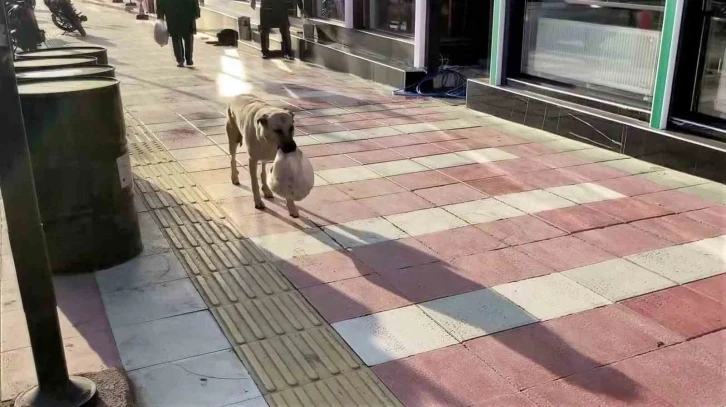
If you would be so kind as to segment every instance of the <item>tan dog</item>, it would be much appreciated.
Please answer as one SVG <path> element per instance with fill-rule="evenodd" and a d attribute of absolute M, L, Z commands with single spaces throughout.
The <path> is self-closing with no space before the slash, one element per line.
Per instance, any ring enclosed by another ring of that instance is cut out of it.
<path fill-rule="evenodd" d="M 288 110 L 270 106 L 258 99 L 250 96 L 239 96 L 228 106 L 226 127 L 231 157 L 231 178 L 233 184 L 239 185 L 239 179 L 236 160 L 237 149 L 243 142 L 249 156 L 249 171 L 255 207 L 260 210 L 265 209 L 265 205 L 260 196 L 260 188 L 257 177 L 257 163 L 261 162 L 261 174 L 262 192 L 265 198 L 272 198 L 273 194 L 267 183 L 266 163 L 274 161 L 278 148 L 286 152 L 295 151 L 296 145 L 293 139 L 294 133 L 294 114 Z M 292 217 L 300 217 L 294 201 L 287 199 L 287 207 Z"/>

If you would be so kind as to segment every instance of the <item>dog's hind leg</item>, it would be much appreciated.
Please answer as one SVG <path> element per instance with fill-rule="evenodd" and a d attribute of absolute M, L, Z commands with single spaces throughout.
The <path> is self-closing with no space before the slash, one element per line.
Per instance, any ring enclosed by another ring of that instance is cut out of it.
<path fill-rule="evenodd" d="M 239 185 L 239 173 L 237 168 L 236 155 L 237 149 L 239 144 L 241 140 L 241 134 L 238 129 L 232 118 L 228 118 L 227 125 L 227 133 L 229 144 L 229 150 L 231 157 L 231 180 L 234 185 Z"/>
<path fill-rule="evenodd" d="M 257 173 L 257 160 L 250 158 L 249 161 L 249 173 L 251 180 L 251 187 L 255 204 L 255 208 L 260 210 L 265 209 L 265 205 L 261 198 L 260 193 L 260 187 L 258 182 Z"/>
<path fill-rule="evenodd" d="M 286 203 L 290 216 L 294 218 L 299 218 L 299 212 L 294 201 L 290 199 L 287 199 Z"/>
<path fill-rule="evenodd" d="M 267 176 L 266 163 L 262 161 L 261 166 L 261 179 L 262 189 L 263 195 L 265 198 L 272 199 L 274 196 L 267 183 Z"/>

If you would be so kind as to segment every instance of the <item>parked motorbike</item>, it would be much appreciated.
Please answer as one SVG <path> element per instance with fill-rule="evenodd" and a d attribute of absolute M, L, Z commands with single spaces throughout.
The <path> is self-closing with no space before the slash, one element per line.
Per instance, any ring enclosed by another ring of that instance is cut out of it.
<path fill-rule="evenodd" d="M 45 41 L 45 32 L 39 28 L 34 12 L 34 0 L 4 0 L 7 15 L 7 19 L 14 51 L 17 51 L 18 48 L 25 51 L 33 50 L 37 49 L 39 45 Z"/>
<path fill-rule="evenodd" d="M 86 32 L 82 24 L 83 21 L 87 21 L 87 17 L 78 12 L 75 8 L 71 0 L 44 0 L 45 5 L 48 7 L 52 14 L 51 19 L 56 26 L 66 32 L 78 31 L 81 36 L 86 36 Z"/>

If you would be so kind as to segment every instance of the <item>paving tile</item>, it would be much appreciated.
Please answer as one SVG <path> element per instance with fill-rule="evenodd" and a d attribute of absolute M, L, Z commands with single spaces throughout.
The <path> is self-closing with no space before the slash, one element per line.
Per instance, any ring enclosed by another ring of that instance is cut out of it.
<path fill-rule="evenodd" d="M 664 168 L 651 163 L 633 158 L 626 158 L 626 159 L 611 161 L 604 162 L 604 164 L 627 172 L 634 175 L 660 171 L 664 169 Z"/>
<path fill-rule="evenodd" d="M 498 176 L 505 175 L 502 171 L 491 165 L 477 164 L 471 164 L 457 167 L 442 169 L 441 172 L 459 181 L 463 181 L 463 182 L 487 178 Z"/>
<path fill-rule="evenodd" d="M 188 160 L 178 161 L 186 171 L 191 172 L 195 172 L 218 169 L 226 168 L 230 168 L 230 158 L 226 156 L 221 156 L 200 158 Z"/>
<path fill-rule="evenodd" d="M 646 203 L 634 198 L 622 198 L 586 204 L 588 207 L 607 214 L 624 222 L 633 222 L 638 220 L 652 218 L 671 214 L 672 212 L 662 207 Z"/>
<path fill-rule="evenodd" d="M 686 285 L 687 287 L 721 303 L 726 305 L 726 274 L 722 274 L 717 276 L 693 282 Z"/>
<path fill-rule="evenodd" d="M 363 151 L 376 150 L 380 149 L 382 147 L 380 145 L 369 140 L 358 140 L 354 141 L 342 142 L 330 144 L 330 147 L 337 151 L 337 152 L 341 154 L 345 154 Z"/>
<path fill-rule="evenodd" d="M 618 305 L 590 310 L 541 323 L 521 327 L 470 341 L 464 344 L 489 365 L 515 385 L 520 390 L 543 384 L 561 378 L 588 371 L 597 366 L 614 362 L 646 352 L 658 349 L 662 345 L 677 343 L 683 339 L 657 324 Z"/>
<path fill-rule="evenodd" d="M 329 156 L 338 154 L 338 152 L 329 145 L 308 145 L 306 146 L 301 146 L 300 149 L 306 157 L 311 158 Z"/>
<path fill-rule="evenodd" d="M 133 385 L 137 401 L 140 405 L 159 406 L 190 406 L 194 405 L 214 407 L 223 407 L 231 404 L 253 399 L 262 396 L 239 359 L 231 350 L 218 352 L 141 369 L 129 372 L 129 377 Z"/>
<path fill-rule="evenodd" d="M 627 257 L 627 259 L 645 268 L 655 272 L 671 280 L 682 284 L 716 275 L 726 271 L 726 266 L 720 258 L 699 252 L 688 247 L 680 246 L 675 246 L 633 255 Z"/>
<path fill-rule="evenodd" d="M 726 232 L 726 207 L 719 206 L 686 213 L 686 216 L 690 218 L 716 227 L 725 234 Z"/>
<path fill-rule="evenodd" d="M 479 180 L 467 181 L 467 184 L 492 196 L 504 195 L 528 191 L 537 189 L 537 187 L 529 185 L 519 177 L 513 176 L 499 176 Z"/>
<path fill-rule="evenodd" d="M 525 254 L 510 248 L 506 249 L 484 252 L 458 258 L 452 262 L 462 275 L 484 287 L 492 287 L 498 285 L 554 273 L 553 269 L 538 262 Z"/>
<path fill-rule="evenodd" d="M 484 252 L 500 248 L 507 246 L 492 236 L 473 226 L 469 226 L 420 236 L 416 239 L 433 250 L 444 259 L 449 260 L 477 253 Z"/>
<path fill-rule="evenodd" d="M 460 135 L 453 131 L 433 131 L 420 133 L 415 134 L 418 138 L 428 143 L 433 143 L 460 139 L 465 138 L 461 135 Z"/>
<path fill-rule="evenodd" d="M 580 165 L 566 168 L 565 171 L 569 172 L 582 179 L 591 182 L 596 182 L 628 176 L 627 172 L 616 169 L 601 163 L 594 163 L 590 164 Z"/>
<path fill-rule="evenodd" d="M 726 235 L 701 240 L 683 245 L 696 251 L 721 260 L 726 263 Z"/>
<path fill-rule="evenodd" d="M 542 190 L 530 191 L 498 196 L 497 199 L 525 213 L 530 214 L 572 206 L 576 205 L 572 201 L 562 198 L 552 193 Z"/>
<path fill-rule="evenodd" d="M 473 188 L 461 183 L 453 184 L 418 190 L 414 193 L 437 205 L 447 205 L 483 199 L 487 197 L 487 195 Z"/>
<path fill-rule="evenodd" d="M 349 248 L 408 237 L 405 233 L 384 218 L 377 217 L 349 222 L 343 224 L 327 226 L 323 228 L 324 232 L 345 248 Z"/>
<path fill-rule="evenodd" d="M 302 208 L 312 208 L 324 204 L 351 200 L 351 197 L 342 191 L 340 187 L 345 184 L 335 186 L 335 185 L 316 186 L 311 192 L 302 202 L 298 202 L 297 205 Z"/>
<path fill-rule="evenodd" d="M 240 403 L 236 403 L 225 407 L 269 407 L 268 403 L 267 402 L 264 397 L 259 397 L 252 399 Z"/>
<path fill-rule="evenodd" d="M 585 149 L 574 151 L 572 154 L 581 159 L 585 161 L 593 163 L 600 162 L 604 162 L 630 158 L 623 154 L 613 151 L 602 148 L 592 148 L 590 149 Z"/>
<path fill-rule="evenodd" d="M 406 306 L 411 304 L 410 300 L 398 293 L 394 286 L 377 274 L 369 275 L 315 286 L 302 289 L 301 292 L 308 300 L 328 322 L 333 323 Z"/>
<path fill-rule="evenodd" d="M 394 240 L 362 246 L 356 247 L 351 250 L 352 255 L 366 264 L 374 271 L 380 273 L 386 271 L 401 269 L 419 265 L 432 263 L 440 261 L 440 257 L 436 253 L 413 238 L 405 238 L 398 240 Z"/>
<path fill-rule="evenodd" d="M 622 224 L 599 229 L 582 232 L 574 236 L 617 256 L 621 257 L 671 246 L 673 244 L 666 240 L 629 225 Z"/>
<path fill-rule="evenodd" d="M 423 209 L 434 207 L 432 203 L 411 192 L 403 192 L 399 193 L 362 199 L 358 201 L 376 214 L 381 216 L 398 214 Z"/>
<path fill-rule="evenodd" d="M 383 277 L 389 283 L 408 300 L 417 303 L 464 293 L 480 289 L 481 285 L 461 275 L 449 263 L 438 262 L 419 265 L 402 269 L 386 271 L 380 273 Z"/>
<path fill-rule="evenodd" d="M 171 251 L 171 246 L 164 235 L 156 224 L 151 214 L 147 213 L 139 213 L 138 218 L 142 243 L 144 247 L 142 255 L 148 255 L 168 252 Z"/>
<path fill-rule="evenodd" d="M 494 290 L 509 299 L 540 320 L 548 320 L 602 306 L 610 304 L 611 302 L 561 274 L 556 273 L 545 276 L 496 286 Z"/>
<path fill-rule="evenodd" d="M 268 235 L 254 238 L 250 240 L 273 259 L 288 259 L 317 254 L 340 249 L 340 246 L 329 236 L 321 230 L 314 229 L 309 231 L 299 231 L 273 235 Z"/>
<path fill-rule="evenodd" d="M 705 350 L 723 362 L 724 355 L 726 355 L 726 330 L 721 330 L 716 332 L 702 336 L 691 341 L 694 346 Z"/>
<path fill-rule="evenodd" d="M 409 145 L 393 148 L 393 151 L 405 157 L 409 158 L 413 158 L 438 155 L 447 153 L 447 150 L 439 146 L 432 144 L 416 144 L 412 145 Z"/>
<path fill-rule="evenodd" d="M 530 143 L 526 144 L 522 144 L 511 146 L 506 146 L 501 149 L 505 151 L 520 157 L 530 157 L 549 154 L 553 153 L 554 151 L 541 144 L 537 143 Z"/>
<path fill-rule="evenodd" d="M 463 341 L 482 336 L 487 335 L 536 322 L 537 319 L 509 300 L 492 289 L 483 289 L 476 291 L 427 302 L 419 305 L 422 310 L 439 324 L 450 334 L 459 341 Z"/>
<path fill-rule="evenodd" d="M 623 177 L 598 181 L 598 184 L 609 189 L 627 196 L 635 196 L 658 192 L 668 189 L 667 187 L 636 176 L 628 176 Z"/>
<path fill-rule="evenodd" d="M 348 222 L 363 219 L 376 217 L 377 213 L 368 206 L 363 204 L 363 202 L 354 200 L 343 201 L 330 203 L 325 203 L 311 207 L 307 205 L 304 209 L 304 216 L 319 226 L 323 226 Z"/>
<path fill-rule="evenodd" d="M 445 206 L 444 209 L 462 219 L 472 225 L 510 218 L 522 215 L 524 214 L 517 209 L 494 199 L 485 199 L 480 200 Z"/>
<path fill-rule="evenodd" d="M 620 221 L 610 216 L 583 205 L 579 205 L 571 207 L 540 212 L 536 216 L 565 231 L 572 233 L 593 229 L 606 227 L 620 223 Z"/>
<path fill-rule="evenodd" d="M 695 186 L 679 189 L 679 191 L 689 194 L 697 196 L 701 199 L 722 205 L 726 205 L 726 186 L 722 184 L 714 182 L 707 183 Z"/>
<path fill-rule="evenodd" d="M 415 305 L 332 324 L 334 328 L 368 366 L 376 365 L 456 344 L 456 340 L 448 334 L 437 324 Z"/>
<path fill-rule="evenodd" d="M 365 167 L 359 166 L 353 166 L 355 167 L 342 168 L 319 171 L 315 173 L 330 184 L 338 184 L 380 178 L 381 176 L 375 172 Z"/>
<path fill-rule="evenodd" d="M 614 191 L 613 191 L 594 183 L 583 183 L 579 184 L 550 188 L 546 190 L 571 201 L 581 204 L 596 202 L 612 199 L 622 198 L 626 196 Z"/>
<path fill-rule="evenodd" d="M 700 336 L 726 327 L 726 305 L 685 287 L 680 286 L 627 300 L 621 304 L 644 316 L 653 320 L 674 332 L 689 338 Z"/>
<path fill-rule="evenodd" d="M 567 152 L 557 153 L 541 155 L 532 158 L 532 159 L 545 165 L 550 168 L 561 168 L 574 166 L 586 164 L 586 162 L 580 159 L 571 153 Z"/>
<path fill-rule="evenodd" d="M 641 177 L 674 189 L 692 186 L 706 183 L 709 182 L 705 179 L 697 177 L 684 173 L 668 169 L 664 169 L 656 172 L 651 172 L 639 175 Z"/>
<path fill-rule="evenodd" d="M 519 158 L 514 155 L 500 149 L 496 148 L 486 148 L 482 149 L 465 151 L 458 152 L 459 155 L 468 159 L 472 161 L 480 164 L 498 161 L 509 160 Z"/>
<path fill-rule="evenodd" d="M 548 266 L 553 268 L 557 271 L 562 271 L 597 263 L 615 258 L 614 256 L 596 247 L 585 242 L 570 236 L 561 237 L 519 246 L 515 249 L 524 253 Z"/>
<path fill-rule="evenodd" d="M 671 212 L 678 213 L 696 210 L 711 207 L 717 204 L 713 202 L 704 200 L 696 196 L 678 191 L 664 191 L 643 195 L 638 196 L 636 199 L 661 207 Z"/>
<path fill-rule="evenodd" d="M 440 169 L 465 165 L 473 163 L 474 161 L 470 159 L 457 154 L 458 153 L 444 153 L 446 154 L 433 155 L 415 158 L 412 160 L 415 162 L 425 166 L 431 169 Z"/>
<path fill-rule="evenodd" d="M 359 165 L 359 163 L 348 157 L 344 155 L 330 155 L 332 156 L 318 157 L 313 157 L 309 159 L 315 171 L 328 170 L 332 169 L 354 167 Z"/>
<path fill-rule="evenodd" d="M 466 222 L 456 217 L 450 213 L 440 208 L 431 208 L 402 214 L 387 216 L 386 219 L 411 236 L 416 236 L 467 226 Z"/>
<path fill-rule="evenodd" d="M 465 139 L 457 139 L 459 140 L 454 140 L 439 142 L 435 144 L 435 146 L 451 152 L 465 151 L 469 150 L 480 149 L 490 147 L 489 144 L 479 140 Z"/>
<path fill-rule="evenodd" d="M 408 160 L 399 160 L 397 161 L 393 161 L 368 165 L 364 167 L 367 169 L 373 171 L 381 176 L 387 177 L 418 172 L 425 171 L 429 168 L 415 162 Z"/>
<path fill-rule="evenodd" d="M 386 179 L 373 179 L 341 184 L 340 183 L 337 187 L 346 194 L 355 199 L 359 199 L 405 192 L 405 189 L 398 185 Z"/>
<path fill-rule="evenodd" d="M 163 254 L 139 257 L 133 259 L 127 262 L 109 269 L 102 270 L 95 273 L 99 288 L 102 293 L 110 293 L 116 291 L 141 287 L 151 284 L 167 282 L 188 277 L 185 271 L 181 264 L 173 253 L 165 253 Z"/>
<path fill-rule="evenodd" d="M 476 227 L 493 236 L 508 245 L 514 246 L 557 237 L 566 235 L 567 233 L 533 216 L 528 215 L 524 215 L 507 219 L 476 225 Z"/>
<path fill-rule="evenodd" d="M 508 160 L 500 161 L 484 164 L 484 166 L 495 169 L 505 174 L 514 175 L 547 170 L 548 167 L 536 161 L 526 158 L 519 158 Z"/>
<path fill-rule="evenodd" d="M 539 188 L 550 188 L 578 184 L 584 182 L 585 180 L 573 173 L 565 171 L 562 169 L 553 169 L 546 171 L 538 171 L 526 174 L 526 178 L 524 179 L 527 183 L 538 187 Z"/>
<path fill-rule="evenodd" d="M 684 214 L 674 215 L 644 220 L 632 223 L 635 227 L 674 243 L 678 244 L 691 242 L 703 239 L 715 237 L 720 235 L 721 231 L 714 227 L 691 219 Z"/>
<path fill-rule="evenodd" d="M 113 332 L 125 370 L 133 370 L 222 350 L 229 348 L 229 343 L 212 316 L 207 310 L 144 323 L 117 327 Z"/>
<path fill-rule="evenodd" d="M 458 345 L 425 353 L 401 360 L 391 362 L 374 367 L 373 371 L 385 383 L 404 405 L 427 407 L 441 406 L 462 407 L 476 405 L 485 405 L 489 401 L 496 401 L 513 393 L 513 388 L 494 371 L 463 346 Z"/>
<path fill-rule="evenodd" d="M 325 253 L 301 257 L 285 261 L 281 261 L 277 263 L 278 267 L 293 284 L 298 288 L 302 288 L 358 277 L 372 273 L 371 269 L 351 254 L 345 251 L 334 251 Z"/>
<path fill-rule="evenodd" d="M 212 200 L 216 201 L 229 199 L 250 196 L 254 195 L 249 185 L 248 181 L 242 181 L 240 186 L 225 182 L 209 185 L 205 185 L 203 188 Z"/>
<path fill-rule="evenodd" d="M 203 147 L 198 147 L 194 148 L 182 149 L 175 150 L 171 152 L 175 159 L 180 160 L 185 160 L 217 156 L 227 156 L 224 150 L 217 146 L 205 146 Z"/>
<path fill-rule="evenodd" d="M 398 184 L 411 191 L 428 188 L 446 185 L 455 183 L 456 180 L 437 171 L 425 171 L 417 173 L 407 174 L 391 177 L 390 180 Z"/>
<path fill-rule="evenodd" d="M 361 152 L 351 153 L 347 156 L 361 164 L 369 164 L 400 160 L 405 157 L 393 150 L 387 149 L 383 149 L 379 150 L 374 150 Z"/>
<path fill-rule="evenodd" d="M 426 142 L 420 138 L 415 134 L 408 134 L 406 135 L 401 135 L 388 137 L 375 140 L 375 143 L 383 147 L 387 148 L 391 148 L 400 153 L 405 150 L 399 150 L 396 148 L 400 147 L 421 144 Z M 407 156 L 406 153 L 402 155 Z"/>
<path fill-rule="evenodd" d="M 238 216 L 234 215 L 230 216 L 238 230 L 243 236 L 251 238 L 255 237 L 287 233 L 309 229 L 315 226 L 312 220 L 308 219 L 303 211 L 303 217 L 296 219 L 290 217 L 279 203 L 278 203 L 263 211 L 258 211 L 250 215 L 242 216 Z"/>

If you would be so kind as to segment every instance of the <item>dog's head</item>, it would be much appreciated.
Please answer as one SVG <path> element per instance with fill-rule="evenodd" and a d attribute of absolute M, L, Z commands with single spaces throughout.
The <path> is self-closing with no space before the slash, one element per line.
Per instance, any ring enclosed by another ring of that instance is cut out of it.
<path fill-rule="evenodd" d="M 293 112 L 286 110 L 282 110 L 264 114 L 258 118 L 257 124 L 262 128 L 263 134 L 267 140 L 275 142 L 285 152 L 290 152 L 296 150 L 296 144 L 293 138 L 295 132 L 294 123 L 294 116 Z"/>

